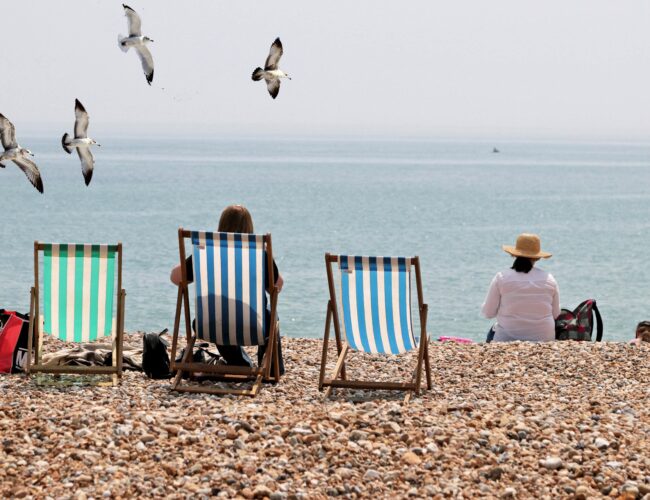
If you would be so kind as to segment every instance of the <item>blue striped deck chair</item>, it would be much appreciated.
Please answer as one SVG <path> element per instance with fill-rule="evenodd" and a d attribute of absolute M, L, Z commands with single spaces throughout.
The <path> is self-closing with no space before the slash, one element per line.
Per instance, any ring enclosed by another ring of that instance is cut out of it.
<path fill-rule="evenodd" d="M 329 397 L 333 388 L 375 389 L 398 390 L 406 391 L 405 404 L 413 393 L 419 394 L 423 363 L 426 369 L 427 387 L 431 389 L 431 382 L 426 325 L 428 306 L 423 302 L 419 258 L 391 257 L 372 257 L 333 255 L 327 253 L 325 259 L 330 297 L 328 302 L 319 383 L 319 390 L 327 388 L 325 398 Z M 360 351 L 365 353 L 395 355 L 410 351 L 418 348 L 417 364 L 412 380 L 405 382 L 348 380 L 345 368 L 345 358 L 349 350 Z M 419 344 L 414 332 L 412 322 L 411 293 L 412 267 L 415 272 L 420 328 Z M 331 377 L 325 377 L 330 328 L 334 327 L 338 359 Z M 333 264 L 338 264 L 337 283 L 334 276 Z M 341 298 L 337 301 L 337 288 Z"/>
<path fill-rule="evenodd" d="M 111 374 L 115 383 L 122 374 L 122 362 L 125 292 L 122 288 L 122 244 L 109 245 L 81 244 L 62 244 L 42 243 L 37 241 L 34 245 L 34 265 L 35 281 L 30 293 L 30 328 L 26 369 L 27 373 Z M 51 366 L 42 364 L 42 342 L 44 334 L 50 335 L 64 342 L 87 343 L 110 337 L 113 351 L 111 366 Z M 42 254 L 42 289 L 39 274 Z M 40 314 L 42 298 L 43 315 Z"/>
<path fill-rule="evenodd" d="M 271 235 L 192 231 L 179 228 L 179 251 L 182 277 L 178 292 L 172 347 L 172 371 L 177 370 L 171 390 L 217 394 L 231 394 L 253 396 L 257 394 L 263 381 L 280 379 L 276 320 L 277 292 L 273 267 Z M 191 362 L 193 349 L 197 341 L 229 346 L 258 346 L 267 343 L 267 338 L 270 346 L 265 352 L 260 366 L 254 368 Z M 227 382 L 253 381 L 252 387 L 247 389 L 218 387 L 214 385 L 181 384 L 183 372 L 191 376 L 197 372 L 210 375 Z M 186 267 L 186 240 L 190 240 L 192 248 L 192 262 L 195 322 L 191 319 L 190 309 L 189 286 Z M 179 362 L 175 362 L 182 313 L 185 318 L 185 324 L 187 345 L 183 359 Z M 273 358 L 274 374 L 269 373 Z M 270 309 L 270 321 L 267 320 L 267 308 Z"/>

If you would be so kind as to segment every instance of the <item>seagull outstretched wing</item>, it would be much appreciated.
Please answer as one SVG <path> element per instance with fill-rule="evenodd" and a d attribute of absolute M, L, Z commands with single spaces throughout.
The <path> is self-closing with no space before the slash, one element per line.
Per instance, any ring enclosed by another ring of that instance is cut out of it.
<path fill-rule="evenodd" d="M 269 93 L 272 97 L 274 99 L 276 98 L 279 92 L 280 86 L 280 80 L 276 78 L 272 79 L 268 79 L 266 80 L 267 86 Z"/>
<path fill-rule="evenodd" d="M 28 179 L 35 188 L 41 193 L 43 193 L 43 185 L 39 169 L 38 168 L 35 163 L 28 159 L 23 157 L 21 157 L 13 160 L 20 169 L 24 172 Z"/>
<path fill-rule="evenodd" d="M 150 86 L 153 79 L 154 73 L 154 66 L 153 59 L 151 53 L 148 48 L 144 45 L 137 45 L 136 49 L 138 53 L 145 76 L 148 83 Z"/>
<path fill-rule="evenodd" d="M 81 161 L 82 171 L 86 185 L 89 185 L 92 177 L 94 164 L 94 158 L 91 151 L 89 147 L 78 147 L 77 149 L 78 155 Z"/>
<path fill-rule="evenodd" d="M 129 36 L 141 36 L 141 20 L 138 14 L 131 8 L 124 3 L 123 6 L 128 23 Z"/>
<path fill-rule="evenodd" d="M 12 149 L 17 147 L 17 143 L 15 137 L 15 130 L 14 126 L 4 115 L 0 114 L 0 140 L 5 150 Z"/>
<path fill-rule="evenodd" d="M 274 70 L 278 69 L 278 64 L 280 59 L 283 54 L 283 49 L 282 44 L 279 38 L 276 38 L 270 48 L 269 54 L 266 60 L 264 69 L 267 71 Z"/>
<path fill-rule="evenodd" d="M 89 120 L 88 114 L 83 106 L 78 99 L 75 102 L 75 115 L 76 119 L 74 128 L 75 138 L 87 138 L 87 131 Z"/>

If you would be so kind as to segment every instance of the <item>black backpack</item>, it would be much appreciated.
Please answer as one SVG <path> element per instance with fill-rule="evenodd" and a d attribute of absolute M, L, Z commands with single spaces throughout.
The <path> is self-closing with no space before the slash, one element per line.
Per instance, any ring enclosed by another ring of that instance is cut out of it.
<path fill-rule="evenodd" d="M 167 352 L 168 342 L 162 336 L 166 334 L 168 330 L 164 329 L 161 333 L 156 333 L 152 332 L 143 334 L 143 343 L 142 366 L 143 370 L 148 377 L 154 379 L 169 379 L 172 375 L 170 369 L 170 359 Z"/>
<path fill-rule="evenodd" d="M 562 309 L 560 315 L 555 319 L 556 340 L 566 340 L 591 341 L 595 316 L 596 328 L 596 341 L 601 342 L 603 334 L 603 324 L 601 316 L 594 299 L 586 299 L 572 311 L 566 309 Z"/>

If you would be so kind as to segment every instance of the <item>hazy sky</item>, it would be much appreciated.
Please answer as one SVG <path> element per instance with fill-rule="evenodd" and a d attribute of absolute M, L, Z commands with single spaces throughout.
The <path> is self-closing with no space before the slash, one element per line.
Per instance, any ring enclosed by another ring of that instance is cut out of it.
<path fill-rule="evenodd" d="M 72 129 L 74 98 L 80 98 L 91 115 L 91 131 L 133 130 L 191 134 L 231 133 L 241 135 L 388 135 L 436 137 L 498 137 L 607 138 L 627 140 L 650 140 L 650 3 L 646 0 L 491 0 L 434 0 L 226 1 L 129 0 L 143 20 L 143 32 L 155 40 L 151 47 L 155 63 L 154 85 L 148 88 L 136 54 L 119 51 L 117 33 L 126 33 L 126 21 L 120 1 L 84 0 L 62 2 L 16 0 L 3 2 L 0 110 L 22 131 Z M 270 98 L 263 82 L 251 81 L 251 70 L 263 64 L 274 37 L 281 36 L 285 52 L 280 66 L 294 78 L 283 82 L 277 101 Z"/>

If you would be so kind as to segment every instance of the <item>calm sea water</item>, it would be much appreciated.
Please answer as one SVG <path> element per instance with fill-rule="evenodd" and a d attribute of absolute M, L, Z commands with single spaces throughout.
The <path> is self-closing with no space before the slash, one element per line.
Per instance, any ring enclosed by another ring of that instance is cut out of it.
<path fill-rule="evenodd" d="M 278 307 L 284 336 L 322 337 L 327 295 L 324 252 L 372 255 L 420 255 L 422 265 L 425 301 L 430 305 L 429 331 L 434 335 L 456 335 L 482 340 L 491 323 L 479 316 L 479 309 L 492 276 L 512 262 L 499 246 L 512 243 L 523 230 L 541 234 L 544 248 L 555 254 L 541 266 L 554 274 L 560 286 L 562 307 L 574 308 L 583 298 L 596 297 L 604 318 L 606 340 L 631 339 L 637 321 L 650 318 L 650 271 L 647 264 L 650 242 L 650 144 L 499 142 L 500 154 L 492 154 L 492 142 L 312 140 L 223 140 L 187 141 L 101 137 L 102 148 L 95 150 L 97 166 L 90 188 L 84 186 L 77 157 L 64 154 L 57 140 L 26 136 L 20 141 L 35 152 L 44 177 L 45 195 L 39 195 L 14 165 L 0 171 L 0 203 L 3 219 L 0 253 L 0 307 L 28 311 L 28 292 L 33 280 L 33 240 L 60 242 L 124 242 L 124 285 L 127 291 L 126 329 L 155 330 L 173 326 L 176 292 L 168 273 L 178 261 L 177 228 L 214 229 L 223 206 L 238 202 L 250 208 L 258 232 L 272 232 L 275 256 L 286 283 Z"/>

